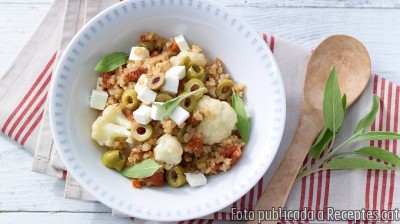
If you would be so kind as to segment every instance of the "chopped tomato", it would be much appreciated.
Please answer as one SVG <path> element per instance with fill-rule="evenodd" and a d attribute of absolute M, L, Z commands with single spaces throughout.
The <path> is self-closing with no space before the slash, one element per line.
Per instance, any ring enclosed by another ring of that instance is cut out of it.
<path fill-rule="evenodd" d="M 190 139 L 186 145 L 188 147 L 193 150 L 194 153 L 196 157 L 200 157 L 203 153 L 203 147 L 204 139 L 201 137 L 192 137 L 194 138 Z"/>
<path fill-rule="evenodd" d="M 159 55 L 159 52 L 155 50 L 151 52 L 150 56 L 153 57 Z"/>
<path fill-rule="evenodd" d="M 241 148 L 239 146 L 233 145 L 232 145 L 223 152 L 225 158 L 231 158 L 231 163 L 232 165 L 236 163 L 238 159 L 241 155 Z"/>
<path fill-rule="evenodd" d="M 173 44 L 170 49 L 175 52 L 179 52 L 179 47 L 177 43 L 173 43 Z"/>
<path fill-rule="evenodd" d="M 164 176 L 163 172 L 159 172 L 159 171 L 155 173 L 152 176 L 145 178 L 142 179 L 142 182 L 152 185 L 157 186 L 163 186 L 164 182 Z"/>
<path fill-rule="evenodd" d="M 132 185 L 134 188 L 141 189 L 142 187 L 142 183 L 137 179 L 132 179 Z"/>
<path fill-rule="evenodd" d="M 146 69 L 144 69 L 140 67 L 138 69 L 129 73 L 125 75 L 126 79 L 129 81 L 137 82 L 140 76 L 146 72 Z"/>
<path fill-rule="evenodd" d="M 109 72 L 105 73 L 101 73 L 103 85 L 107 88 L 109 88 L 111 84 L 110 81 L 111 77 L 113 74 Z"/>

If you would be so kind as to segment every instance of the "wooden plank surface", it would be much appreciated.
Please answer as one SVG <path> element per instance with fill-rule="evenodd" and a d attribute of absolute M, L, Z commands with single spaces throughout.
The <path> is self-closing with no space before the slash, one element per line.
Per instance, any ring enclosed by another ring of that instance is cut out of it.
<path fill-rule="evenodd" d="M 311 49 L 327 36 L 334 34 L 346 34 L 354 36 L 364 43 L 371 54 L 373 71 L 390 79 L 400 84 L 400 1 L 396 0 L 379 1 L 363 0 L 264 0 L 217 0 L 217 2 L 228 7 L 231 11 L 242 17 L 258 31 L 269 33 Z M 32 155 L 22 149 L 16 144 L 8 140 L 4 135 L 0 134 L 0 223 L 54 223 L 131 223 L 127 219 L 115 219 L 109 214 L 110 209 L 99 203 L 63 199 L 63 191 L 64 181 L 36 173 L 30 171 Z M 0 0 L 0 74 L 3 73 L 39 23 L 52 1 L 48 0 Z"/>

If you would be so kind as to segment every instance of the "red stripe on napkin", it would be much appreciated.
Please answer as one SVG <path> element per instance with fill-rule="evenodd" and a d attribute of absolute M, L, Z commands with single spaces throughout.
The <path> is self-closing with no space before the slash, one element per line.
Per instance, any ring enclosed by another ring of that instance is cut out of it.
<path fill-rule="evenodd" d="M 33 131 L 35 129 L 42 119 L 44 112 L 44 110 L 42 110 L 40 114 L 32 125 L 31 127 L 22 139 L 21 141 L 21 145 L 24 145 L 26 141 L 29 137 Z"/>
<path fill-rule="evenodd" d="M 47 98 L 47 93 L 45 93 L 45 94 L 36 106 L 31 113 L 25 120 L 25 121 L 19 129 L 14 139 L 17 141 L 19 140 L 19 138 L 24 130 L 26 130 L 26 129 L 28 125 L 32 120 L 39 110 L 41 109 Z M 50 74 L 49 79 L 51 75 L 52 74 Z"/>
<path fill-rule="evenodd" d="M 2 128 L 2 132 L 5 133 L 6 130 L 13 120 L 14 118 L 25 104 L 26 102 L 27 104 L 28 99 L 32 94 L 33 90 L 34 92 L 35 90 L 41 81 L 45 76 L 45 75 L 53 64 L 54 61 L 56 57 L 56 52 L 55 52 L 52 57 L 47 64 L 41 73 L 35 81 L 31 87 L 25 95 L 21 101 L 13 111 L 8 118 Z M 11 134 L 7 134 L 10 138 L 12 133 L 12 131 Z M 34 101 L 33 98 L 30 102 Z M 39 91 L 40 93 L 40 88 Z M 17 121 L 19 120 L 18 118 Z"/>

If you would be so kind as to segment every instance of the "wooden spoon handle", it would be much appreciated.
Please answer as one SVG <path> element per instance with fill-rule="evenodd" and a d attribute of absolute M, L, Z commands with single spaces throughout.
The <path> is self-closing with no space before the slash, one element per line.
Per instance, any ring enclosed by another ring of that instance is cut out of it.
<path fill-rule="evenodd" d="M 323 127 L 323 122 L 314 115 L 314 117 L 310 116 L 302 116 L 295 134 L 295 136 L 284 158 L 258 202 L 255 211 L 255 217 L 258 217 L 259 212 L 265 213 L 266 210 L 271 210 L 274 208 L 283 207 L 294 182 L 298 172 L 301 167 L 306 156 L 315 139 Z M 263 223 L 277 223 L 277 221 L 267 221 L 259 220 Z M 259 223 L 255 220 L 247 223 Z"/>

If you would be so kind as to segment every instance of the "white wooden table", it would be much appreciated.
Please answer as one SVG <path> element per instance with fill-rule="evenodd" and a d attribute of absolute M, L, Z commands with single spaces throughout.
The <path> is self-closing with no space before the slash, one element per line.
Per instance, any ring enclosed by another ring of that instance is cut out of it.
<path fill-rule="evenodd" d="M 249 0 L 217 0 L 235 13 L 241 16 L 257 30 L 278 36 L 312 49 L 324 38 L 333 34 L 346 34 L 354 36 L 363 42 L 371 55 L 373 72 L 381 75 L 395 82 L 400 84 L 400 1 L 395 0 Z M 57 223 L 61 224 L 78 223 L 82 224 L 91 223 L 101 224 L 106 223 L 130 223 L 129 220 L 111 217 L 110 209 L 98 203 L 69 200 L 63 198 L 64 181 L 43 175 L 31 172 L 31 165 L 32 155 L 0 133 L 0 223 Z M 0 74 L 2 74 L 32 33 L 51 4 L 51 0 L 0 0 Z"/>

